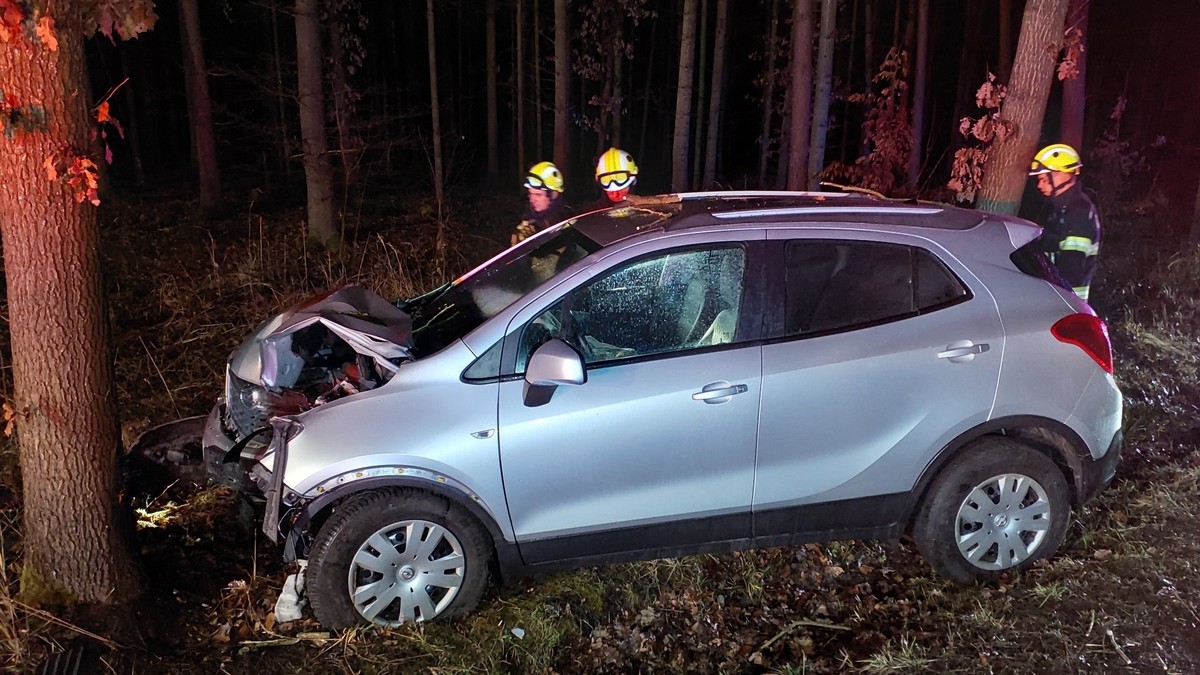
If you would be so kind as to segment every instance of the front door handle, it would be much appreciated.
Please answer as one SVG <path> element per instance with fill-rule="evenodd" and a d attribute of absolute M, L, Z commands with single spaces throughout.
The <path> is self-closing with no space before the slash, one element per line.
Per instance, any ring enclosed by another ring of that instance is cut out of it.
<path fill-rule="evenodd" d="M 748 391 L 748 386 L 744 384 L 732 384 L 727 381 L 717 381 L 704 386 L 701 391 L 692 394 L 692 399 L 711 404 L 725 403 L 733 396 Z"/>
<path fill-rule="evenodd" d="M 991 347 L 986 343 L 980 343 L 976 344 L 969 340 L 961 340 L 953 343 L 947 346 L 945 350 L 938 353 L 937 356 L 940 359 L 946 359 L 952 363 L 960 363 L 972 361 L 974 356 L 988 351 Z"/>

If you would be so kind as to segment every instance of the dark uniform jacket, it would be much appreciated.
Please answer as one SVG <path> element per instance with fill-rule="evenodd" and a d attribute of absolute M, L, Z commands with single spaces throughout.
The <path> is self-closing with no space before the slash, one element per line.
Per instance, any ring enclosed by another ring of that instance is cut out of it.
<path fill-rule="evenodd" d="M 1087 300 L 1101 242 L 1101 227 L 1096 209 L 1092 201 L 1083 191 L 1078 182 L 1063 193 L 1047 199 L 1048 203 L 1036 221 L 1044 228 L 1041 238 L 1043 250 L 1064 278 L 1082 299 Z"/>
<path fill-rule="evenodd" d="M 523 240 L 534 234 L 560 222 L 570 217 L 570 210 L 564 199 L 560 197 L 551 201 L 549 207 L 544 211 L 536 212 L 527 206 L 522 221 L 518 226 L 512 237 L 513 244 Z"/>

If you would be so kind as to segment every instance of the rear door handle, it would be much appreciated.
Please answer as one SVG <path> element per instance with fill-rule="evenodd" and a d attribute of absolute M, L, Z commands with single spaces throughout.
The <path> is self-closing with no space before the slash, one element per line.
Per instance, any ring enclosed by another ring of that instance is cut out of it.
<path fill-rule="evenodd" d="M 693 393 L 691 396 L 693 400 L 703 401 L 709 404 L 718 404 L 727 402 L 733 396 L 748 391 L 748 386 L 744 384 L 732 384 L 727 381 L 717 381 L 704 386 L 701 391 Z"/>
<path fill-rule="evenodd" d="M 947 346 L 945 350 L 938 353 L 937 356 L 940 359 L 946 359 L 952 363 L 962 363 L 972 361 L 975 355 L 987 352 L 990 348 L 989 343 L 980 343 L 976 344 L 969 340 L 961 340 L 953 343 Z"/>

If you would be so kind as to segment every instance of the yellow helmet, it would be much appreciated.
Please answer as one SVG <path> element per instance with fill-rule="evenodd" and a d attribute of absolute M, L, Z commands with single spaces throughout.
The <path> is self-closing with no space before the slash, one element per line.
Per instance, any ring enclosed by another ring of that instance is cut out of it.
<path fill-rule="evenodd" d="M 1033 159 L 1028 175 L 1032 176 L 1052 172 L 1078 173 L 1082 165 L 1081 159 L 1077 151 L 1069 145 L 1059 143 L 1046 146 L 1037 152 Z"/>
<path fill-rule="evenodd" d="M 596 167 L 596 179 L 604 190 L 610 192 L 616 192 L 630 188 L 636 183 L 638 168 L 632 157 L 628 152 L 612 147 L 603 153 L 600 157 Z"/>
<path fill-rule="evenodd" d="M 562 193 L 564 188 L 564 177 L 555 164 L 548 161 L 543 161 L 533 166 L 527 174 L 523 185 L 527 188 L 547 190 Z"/>

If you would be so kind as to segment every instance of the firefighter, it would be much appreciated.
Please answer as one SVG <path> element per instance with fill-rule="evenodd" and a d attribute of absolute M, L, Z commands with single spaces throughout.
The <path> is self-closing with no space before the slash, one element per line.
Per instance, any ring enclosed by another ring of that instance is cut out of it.
<path fill-rule="evenodd" d="M 628 203 L 629 190 L 636 184 L 638 175 L 638 168 L 631 155 L 627 152 L 611 146 L 607 151 L 602 154 L 597 162 L 595 176 L 598 184 L 604 192 L 605 199 L 602 199 L 593 206 L 594 210 Z"/>
<path fill-rule="evenodd" d="M 1095 206 L 1083 190 L 1079 177 L 1082 163 L 1078 152 L 1068 144 L 1052 144 L 1041 149 L 1034 155 L 1028 175 L 1036 178 L 1036 186 L 1047 202 L 1036 222 L 1043 227 L 1042 248 L 1063 277 L 1083 300 L 1087 300 L 1101 242 L 1101 227 Z"/>
<path fill-rule="evenodd" d="M 567 218 L 568 212 L 566 203 L 562 198 L 564 187 L 563 175 L 554 163 L 547 161 L 543 161 L 531 167 L 525 178 L 523 185 L 526 189 L 529 203 L 522 221 L 510 238 L 510 245 L 514 245 L 538 232 Z"/>

